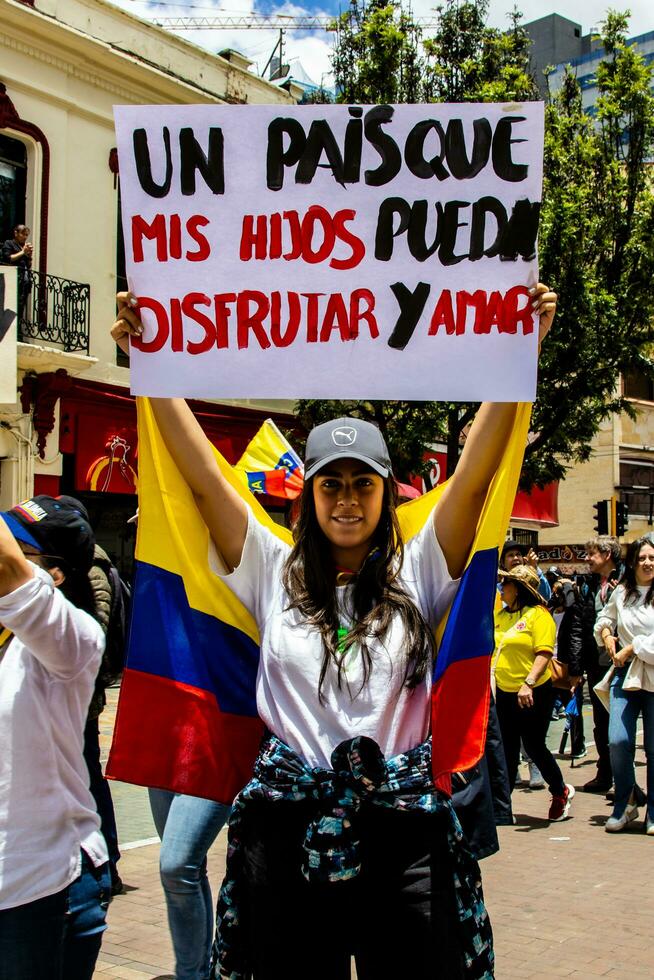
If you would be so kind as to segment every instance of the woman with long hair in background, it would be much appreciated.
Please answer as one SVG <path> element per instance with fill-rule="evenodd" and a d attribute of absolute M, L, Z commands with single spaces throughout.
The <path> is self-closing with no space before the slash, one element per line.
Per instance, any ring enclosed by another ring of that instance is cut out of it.
<path fill-rule="evenodd" d="M 644 828 L 648 836 L 654 836 L 654 545 L 651 535 L 646 535 L 630 544 L 622 579 L 596 621 L 595 636 L 605 647 L 612 661 L 613 671 L 610 688 L 609 719 L 609 747 L 615 786 L 614 812 L 605 825 L 606 832 L 620 832 L 638 817 L 638 809 L 634 800 L 636 729 L 638 716 L 642 713 L 644 745 L 647 763 L 647 806 Z"/>

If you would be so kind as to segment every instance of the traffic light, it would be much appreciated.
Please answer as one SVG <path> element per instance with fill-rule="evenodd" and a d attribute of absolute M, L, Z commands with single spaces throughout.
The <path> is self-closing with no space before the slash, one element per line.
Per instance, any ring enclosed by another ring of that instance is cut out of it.
<path fill-rule="evenodd" d="M 627 504 L 618 500 L 616 503 L 616 525 L 615 532 L 617 537 L 620 537 L 624 535 L 628 529 L 629 525 L 629 513 Z"/>
<path fill-rule="evenodd" d="M 605 499 L 597 502 L 593 504 L 593 508 L 596 514 L 594 524 L 595 529 L 598 535 L 607 535 L 609 532 L 609 501 Z"/>

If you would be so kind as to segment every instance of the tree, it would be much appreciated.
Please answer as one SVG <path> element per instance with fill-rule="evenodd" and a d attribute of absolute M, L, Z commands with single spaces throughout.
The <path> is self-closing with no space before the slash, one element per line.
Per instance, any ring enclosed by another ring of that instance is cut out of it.
<path fill-rule="evenodd" d="M 372 0 L 366 5 L 363 0 L 350 0 L 350 8 L 338 18 L 337 40 L 332 61 L 339 101 L 351 103 L 407 103 L 424 101 L 425 92 L 423 82 L 426 65 L 419 52 L 419 46 L 421 33 L 411 16 L 398 1 Z"/>
<path fill-rule="evenodd" d="M 503 31 L 486 26 L 488 0 L 461 2 L 446 0 L 445 6 L 437 7 L 439 24 L 434 36 L 423 42 L 428 65 L 425 87 L 426 101 L 443 102 L 479 102 L 530 101 L 538 98 L 538 90 L 529 69 L 529 54 L 530 38 L 520 23 L 521 15 L 515 10 L 509 16 L 509 30 Z"/>
<path fill-rule="evenodd" d="M 541 277 L 560 293 L 556 329 L 544 346 L 540 362 L 538 398 L 533 412 L 533 433 L 526 452 L 522 483 L 527 487 L 563 477 L 569 465 L 589 458 L 591 441 L 604 418 L 618 410 L 634 411 L 617 390 L 619 373 L 636 368 L 654 376 L 648 353 L 654 334 L 654 203 L 647 165 L 654 150 L 654 101 L 650 89 L 653 71 L 626 43 L 627 16 L 609 13 L 601 38 L 606 54 L 598 72 L 599 97 L 594 118 L 583 111 L 579 86 L 570 71 L 546 108 L 545 169 L 540 238 Z M 397 32 L 389 25 L 401 23 L 404 45 L 416 44 L 409 61 L 419 67 L 421 96 L 434 101 L 512 101 L 538 98 L 535 84 L 528 71 L 529 40 L 515 11 L 509 29 L 505 33 L 485 27 L 487 3 L 447 1 L 439 10 L 439 28 L 421 49 L 398 3 L 364 8 L 353 2 L 359 14 L 341 29 L 333 63 L 342 100 L 383 101 L 390 88 L 376 89 L 374 66 L 366 64 L 373 50 L 372 25 L 383 23 L 391 42 L 384 75 L 394 74 L 393 91 L 402 91 L 402 57 Z M 298 413 L 306 425 L 346 412 L 378 421 L 401 474 L 424 471 L 422 448 L 437 441 L 448 445 L 448 473 L 452 473 L 464 435 L 477 406 L 448 403 L 326 403 L 306 400 L 298 403 Z M 382 31 L 375 39 L 377 58 L 385 45 Z"/>
<path fill-rule="evenodd" d="M 583 111 L 580 88 L 572 73 L 567 71 L 560 89 L 551 100 L 546 110 L 545 175 L 541 220 L 540 253 L 542 276 L 560 293 L 556 330 L 544 345 L 540 366 L 539 395 L 533 414 L 534 437 L 527 450 L 524 473 L 528 483 L 562 477 L 570 464 L 590 458 L 590 441 L 604 418 L 621 409 L 633 415 L 632 405 L 623 399 L 618 388 L 619 373 L 635 369 L 654 377 L 648 351 L 654 336 L 654 200 L 647 162 L 654 150 L 654 99 L 651 93 L 652 71 L 626 42 L 627 16 L 611 12 L 603 26 L 602 40 L 606 54 L 597 72 L 599 94 L 594 120 Z"/>

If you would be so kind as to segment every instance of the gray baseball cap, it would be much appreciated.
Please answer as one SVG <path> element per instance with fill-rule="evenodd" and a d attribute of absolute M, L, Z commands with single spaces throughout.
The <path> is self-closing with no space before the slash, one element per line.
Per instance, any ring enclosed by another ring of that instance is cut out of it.
<path fill-rule="evenodd" d="M 379 429 L 372 423 L 355 418 L 342 417 L 316 426 L 309 434 L 306 446 L 304 479 L 308 479 L 325 466 L 336 459 L 349 458 L 356 459 L 368 464 L 373 471 L 386 479 L 392 472 L 388 450 L 384 439 Z"/>

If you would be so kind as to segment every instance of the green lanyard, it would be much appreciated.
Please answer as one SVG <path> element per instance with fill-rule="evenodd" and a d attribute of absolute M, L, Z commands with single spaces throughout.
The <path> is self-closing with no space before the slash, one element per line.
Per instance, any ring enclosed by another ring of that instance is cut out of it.
<path fill-rule="evenodd" d="M 345 645 L 349 632 L 348 628 L 344 627 L 339 627 L 337 631 L 338 647 L 339 653 L 343 653 L 345 649 Z"/>

